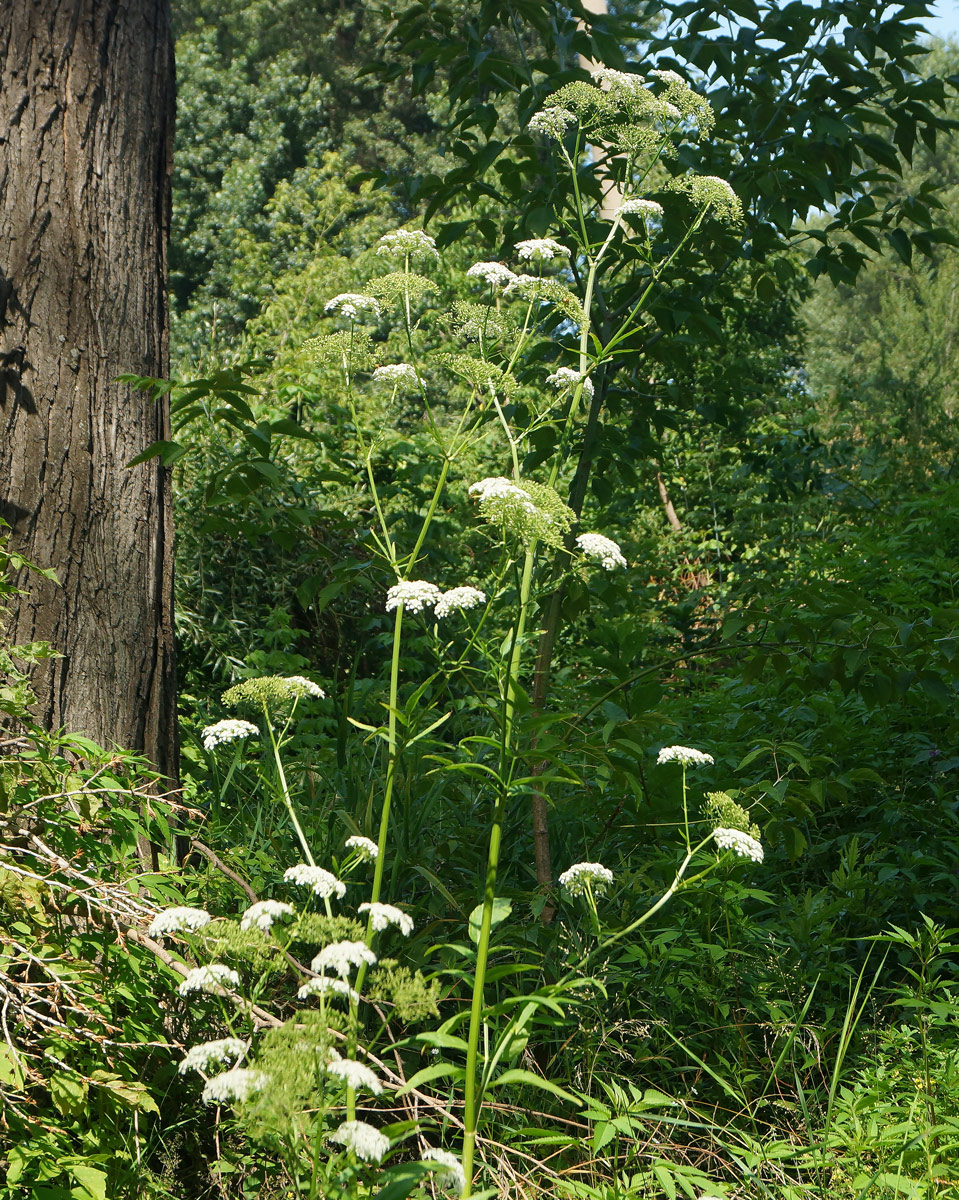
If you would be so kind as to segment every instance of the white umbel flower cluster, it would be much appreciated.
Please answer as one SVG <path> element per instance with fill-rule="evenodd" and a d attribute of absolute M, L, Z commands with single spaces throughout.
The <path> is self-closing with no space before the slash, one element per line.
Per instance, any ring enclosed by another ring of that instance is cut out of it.
<path fill-rule="evenodd" d="M 373 373 L 372 378 L 375 383 L 383 383 L 396 387 L 407 385 L 415 390 L 420 388 L 420 382 L 415 368 L 407 363 L 384 365 L 376 368 Z"/>
<path fill-rule="evenodd" d="M 330 995 L 345 997 L 354 1002 L 359 1002 L 359 993 L 342 980 L 326 976 L 322 976 L 308 981 L 299 988 L 297 994 L 299 999 L 306 999 L 315 995 L 325 996 Z"/>
<path fill-rule="evenodd" d="M 363 311 L 367 311 L 378 317 L 381 313 L 380 304 L 374 297 L 353 293 L 344 293 L 336 296 L 325 304 L 325 313 L 332 313 L 340 312 L 344 316 L 351 319 L 356 319 Z"/>
<path fill-rule="evenodd" d="M 202 1043 L 190 1048 L 178 1066 L 178 1073 L 183 1074 L 190 1070 L 206 1073 L 211 1066 L 239 1060 L 247 1051 L 249 1044 L 241 1039 L 232 1037 Z"/>
<path fill-rule="evenodd" d="M 435 603 L 434 612 L 436 618 L 441 619 L 457 610 L 468 610 L 485 603 L 487 598 L 484 592 L 471 586 L 459 586 L 444 592 Z"/>
<path fill-rule="evenodd" d="M 625 72 L 606 67 L 600 67 L 594 72 L 594 77 L 600 84 L 604 84 L 612 90 L 621 90 L 638 93 L 644 91 L 645 78 L 642 74 Z"/>
<path fill-rule="evenodd" d="M 240 926 L 243 931 L 254 927 L 266 932 L 270 930 L 275 921 L 292 917 L 295 913 L 293 907 L 287 903 L 270 900 L 256 901 L 248 907 L 241 918 Z"/>
<path fill-rule="evenodd" d="M 474 278 L 480 278 L 490 285 L 496 287 L 505 287 L 517 280 L 515 273 L 505 266 L 498 262 L 479 262 L 470 267 L 466 273 L 467 277 Z"/>
<path fill-rule="evenodd" d="M 698 766 L 710 764 L 714 764 L 714 759 L 710 754 L 688 747 L 677 745 L 663 748 L 658 752 L 657 763 L 661 765 L 672 762 L 677 762 L 684 766 Z"/>
<path fill-rule="evenodd" d="M 530 239 L 516 243 L 515 248 L 521 260 L 535 260 L 549 261 L 558 256 L 570 256 L 570 250 L 555 240 L 550 238 Z"/>
<path fill-rule="evenodd" d="M 368 1123 L 354 1120 L 342 1123 L 330 1136 L 331 1140 L 343 1145 L 361 1160 L 373 1163 L 380 1163 L 390 1148 L 390 1139 Z"/>
<path fill-rule="evenodd" d="M 330 872 L 321 867 L 304 864 L 298 864 L 284 871 L 283 880 L 302 886 L 311 888 L 314 894 L 322 898 L 326 898 L 334 894 L 339 900 L 346 894 L 346 884 L 338 879 Z"/>
<path fill-rule="evenodd" d="M 230 719 L 225 719 L 203 728 L 201 735 L 202 746 L 208 751 L 212 750 L 215 746 L 257 735 L 259 731 L 257 726 L 246 720 Z"/>
<path fill-rule="evenodd" d="M 646 218 L 651 217 L 656 218 L 662 216 L 664 211 L 662 205 L 655 201 L 636 197 L 625 200 L 620 206 L 618 212 L 622 215 L 638 215 Z"/>
<path fill-rule="evenodd" d="M 372 927 L 374 931 L 382 931 L 391 926 L 397 927 L 407 937 L 413 932 L 414 922 L 409 915 L 393 905 L 382 903 L 362 903 L 358 909 L 359 913 L 369 913 Z"/>
<path fill-rule="evenodd" d="M 572 896 L 584 895 L 588 888 L 597 895 L 602 895 L 613 882 L 614 878 L 613 873 L 600 863 L 590 862 L 581 862 L 573 865 L 560 875 L 559 882 Z"/>
<path fill-rule="evenodd" d="M 317 684 L 303 676 L 288 676 L 285 681 L 297 697 L 308 696 L 316 698 L 326 698 L 326 692 Z"/>
<path fill-rule="evenodd" d="M 355 835 L 346 839 L 345 845 L 347 849 L 353 849 L 362 861 L 374 861 L 378 858 L 379 850 L 378 845 L 370 839 L 361 835 Z"/>
<path fill-rule="evenodd" d="M 402 259 L 407 256 L 426 255 L 436 258 L 438 254 L 434 239 L 422 231 L 401 229 L 383 235 L 380 239 L 375 253 L 394 259 Z"/>
<path fill-rule="evenodd" d="M 181 996 L 186 996 L 195 992 L 215 993 L 219 988 L 231 987 L 236 988 L 240 983 L 240 977 L 236 971 L 223 964 L 214 963 L 191 969 L 178 986 L 178 991 Z"/>
<path fill-rule="evenodd" d="M 664 82 L 686 86 L 686 81 L 675 71 L 667 69 L 652 69 L 649 74 Z"/>
<path fill-rule="evenodd" d="M 559 367 L 557 371 L 547 377 L 546 382 L 559 389 L 575 389 L 582 381 L 583 393 L 591 399 L 594 393 L 594 386 L 591 379 L 578 371 L 567 367 Z"/>
<path fill-rule="evenodd" d="M 557 141 L 562 143 L 568 129 L 575 124 L 577 119 L 574 113 L 565 108 L 557 106 L 550 106 L 534 114 L 529 120 L 528 129 L 532 132 L 538 132 Z"/>
<path fill-rule="evenodd" d="M 422 1157 L 424 1162 L 438 1164 L 441 1169 L 434 1171 L 434 1182 L 438 1188 L 453 1191 L 458 1195 L 462 1194 L 466 1185 L 465 1174 L 459 1157 L 453 1153 L 439 1148 L 428 1148 Z"/>
<path fill-rule="evenodd" d="M 738 856 L 748 858 L 761 864 L 764 859 L 764 851 L 760 842 L 749 834 L 737 829 L 718 827 L 713 830 L 713 837 L 718 847 L 722 850 L 731 850 Z"/>
<path fill-rule="evenodd" d="M 374 1071 L 364 1064 L 348 1058 L 340 1058 L 329 1063 L 326 1068 L 328 1074 L 333 1075 L 343 1080 L 347 1086 L 356 1090 L 365 1088 L 375 1095 L 379 1095 L 383 1090 L 383 1084 Z"/>
<path fill-rule="evenodd" d="M 386 612 L 394 610 L 401 604 L 408 610 L 415 613 L 420 612 L 427 607 L 432 607 L 441 596 L 441 590 L 435 585 L 426 581 L 410 580 L 397 583 L 388 589 L 385 607 Z"/>
<path fill-rule="evenodd" d="M 268 1081 L 268 1077 L 260 1071 L 243 1068 L 235 1068 L 215 1076 L 208 1081 L 202 1093 L 202 1098 L 205 1102 L 218 1104 L 245 1101 L 255 1092 L 262 1089 Z"/>
<path fill-rule="evenodd" d="M 180 906 L 171 908 L 157 914 L 153 919 L 147 930 L 147 934 L 154 937 L 199 930 L 208 924 L 212 919 L 209 913 L 204 910 L 191 907 Z"/>
<path fill-rule="evenodd" d="M 504 477 L 489 477 L 471 485 L 468 490 L 469 495 L 477 499 L 482 506 L 490 502 L 503 500 L 513 502 L 519 502 L 531 512 L 536 512 L 536 507 L 529 493 L 521 487 Z"/>
<path fill-rule="evenodd" d="M 318 974 L 326 974 L 331 970 L 342 979 L 346 979 L 353 968 L 364 964 L 372 966 L 377 962 L 377 956 L 361 941 L 341 941 L 329 945 L 320 950 L 311 963 L 311 969 Z"/>
<path fill-rule="evenodd" d="M 618 544 L 611 539 L 596 533 L 584 533 L 576 537 L 576 543 L 581 551 L 587 558 L 599 561 L 605 570 L 612 570 L 618 567 L 626 567 L 627 563 Z"/>

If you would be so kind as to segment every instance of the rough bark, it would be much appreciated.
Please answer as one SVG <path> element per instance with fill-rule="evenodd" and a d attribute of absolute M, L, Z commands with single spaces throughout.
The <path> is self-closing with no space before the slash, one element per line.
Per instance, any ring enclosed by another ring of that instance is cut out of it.
<path fill-rule="evenodd" d="M 61 587 L 25 576 L 20 582 L 30 592 L 16 603 L 4 635 L 16 642 L 47 639 L 64 657 L 43 664 L 33 675 L 40 723 L 86 734 L 102 743 L 144 752 L 164 774 L 174 779 L 177 752 L 172 614 L 172 526 L 168 478 L 156 461 L 127 470 L 125 464 L 154 440 L 169 436 L 165 405 L 114 381 L 121 372 L 160 376 L 168 370 L 166 262 L 174 105 L 174 71 L 168 0 L 0 0 L 0 514 L 12 527 L 11 546 L 39 565 L 55 568 Z"/>

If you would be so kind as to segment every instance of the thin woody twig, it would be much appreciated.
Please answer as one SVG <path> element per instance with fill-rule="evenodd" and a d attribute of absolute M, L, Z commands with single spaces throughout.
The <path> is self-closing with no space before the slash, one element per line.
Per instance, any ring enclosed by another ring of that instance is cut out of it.
<path fill-rule="evenodd" d="M 243 878 L 224 863 L 213 850 L 195 838 L 190 838 L 191 848 L 196 850 L 216 867 L 219 871 L 238 885 L 245 893 L 252 903 L 257 902 L 258 898 L 254 890 Z"/>

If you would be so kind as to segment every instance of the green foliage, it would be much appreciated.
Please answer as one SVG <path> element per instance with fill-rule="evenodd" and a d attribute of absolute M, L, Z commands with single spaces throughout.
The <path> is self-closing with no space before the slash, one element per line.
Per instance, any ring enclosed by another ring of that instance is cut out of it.
<path fill-rule="evenodd" d="M 927 3 L 890 13 L 884 3 L 798 4 L 788 10 L 749 3 L 623 5 L 609 15 L 564 9 L 548 0 L 528 0 L 510 30 L 521 56 L 513 63 L 495 49 L 501 18 L 496 4 L 483 4 L 465 30 L 452 9 L 411 4 L 397 19 L 401 56 L 380 62 L 380 77 L 394 79 L 406 70 L 402 52 L 417 54 L 428 38 L 435 50 L 420 77 L 433 81 L 452 66 L 446 87 L 464 166 L 442 178 L 424 173 L 407 184 L 407 194 L 430 197 L 430 212 L 444 211 L 453 194 L 502 194 L 534 231 L 555 218 L 554 185 L 525 133 L 508 142 L 495 139 L 486 103 L 494 94 L 516 108 L 520 130 L 555 85 L 587 78 L 572 55 L 621 70 L 632 60 L 676 71 L 708 96 L 716 117 L 712 158 L 705 156 L 702 173 L 728 178 L 747 209 L 746 239 L 759 261 L 810 235 L 802 226 L 814 209 L 828 208 L 835 214 L 827 227 L 813 236 L 821 243 L 809 262 L 813 270 L 852 283 L 869 249 L 878 249 L 883 238 L 916 245 L 925 253 L 952 235 L 937 226 L 930 195 L 902 197 L 899 187 L 903 159 L 909 163 L 920 143 L 935 151 L 938 134 L 949 126 L 941 111 L 950 87 L 939 75 L 923 79 L 920 18 L 929 11 Z M 541 38 L 555 54 L 536 57 L 525 53 L 524 37 Z M 499 168 L 495 187 L 487 181 L 491 165 Z M 678 160 L 684 170 L 691 159 L 683 153 Z M 807 69 L 813 59 L 824 69 Z"/>
<path fill-rule="evenodd" d="M 909 242 L 894 242 L 895 256 L 872 253 L 855 290 L 819 283 L 802 313 L 808 329 L 807 372 L 822 434 L 832 441 L 845 441 L 860 459 L 864 481 L 897 478 L 920 482 L 930 473 L 951 470 L 953 442 L 951 431 L 956 403 L 957 360 L 954 338 L 957 255 L 953 245 L 933 246 L 922 259 L 914 258 Z M 899 188 L 904 196 L 925 195 L 933 199 L 944 227 L 959 237 L 959 180 L 956 173 L 956 139 L 952 131 L 930 147 L 919 146 Z M 930 62 L 941 74 L 956 72 L 959 61 L 955 45 L 941 45 L 930 56 Z M 953 98 L 947 110 L 953 121 L 959 111 Z"/>
<path fill-rule="evenodd" d="M 176 380 L 130 380 L 172 399 L 172 437 L 149 450 L 176 471 L 185 812 L 178 817 L 199 839 L 186 863 L 145 879 L 135 870 L 138 837 L 168 844 L 168 810 L 147 799 L 139 764 L 30 727 L 26 667 L 43 646 L 0 651 L 0 706 L 28 735 L 0 743 L 2 987 L 17 999 L 0 1056 L 10 1197 L 278 1195 L 432 1196 L 444 1179 L 429 1151 L 477 1132 L 476 1156 L 502 1191 L 583 1198 L 948 1196 L 956 1142 L 954 957 L 956 654 L 951 315 L 954 147 L 941 112 L 951 58 L 921 59 L 913 24 L 924 4 L 890 15 L 880 3 L 616 6 L 609 16 L 532 0 L 511 6 L 411 6 L 395 14 L 318 4 L 181 0 L 178 7 L 181 102 L 173 243 Z M 173 1071 L 184 1046 L 241 1033 L 247 1062 L 276 1081 L 212 1119 L 195 1076 Z M 295 995 L 318 951 L 340 942 L 382 942 L 387 957 L 352 978 L 364 1000 Z M 444 613 L 383 600 L 397 581 L 483 587 L 483 601 Z M 386 1165 L 369 1164 L 325 1137 L 352 1115 L 379 1123 L 392 1144 Z M 351 1098 L 329 1064 L 330 1050 L 376 1055 L 388 1092 Z M 159 945 L 142 931 L 158 904 L 204 904 L 216 919 Z M 292 891 L 283 867 L 314 855 L 351 886 L 347 899 Z M 240 991 L 179 996 L 182 971 L 215 960 L 239 975 Z M 360 891 L 394 898 L 417 922 L 409 939 L 356 911 Z M 588 858 L 562 887 L 538 868 L 528 809 L 541 798 L 555 869 Z M 712 853 L 714 826 L 763 839 L 764 866 Z M 298 915 L 266 931 L 243 926 L 253 896 L 297 900 Z M 613 532 L 627 566 L 604 571 L 573 540 L 592 529 Z M 415 229 L 376 240 L 424 203 L 440 222 L 438 262 Z M 667 741 L 702 747 L 715 760 L 687 773 L 656 755 Z M 232 693 L 258 730 L 207 738 Z M 548 233 L 575 253 L 518 259 L 514 243 Z M 367 864 L 343 839 L 379 836 L 381 856 Z M 816 293 L 800 320 L 810 270 L 847 289 Z M 468 495 L 476 479 L 513 487 L 497 500 Z M 600 86 L 575 55 L 613 67 Z M 377 298 L 351 316 L 344 293 Z"/>
<path fill-rule="evenodd" d="M 349 258 L 399 215 L 386 193 L 375 196 L 352 177 L 361 171 L 396 170 L 432 163 L 437 155 L 431 137 L 436 127 L 430 99 L 412 98 L 407 87 L 383 85 L 362 74 L 364 62 L 382 41 L 390 21 L 377 7 L 283 1 L 176 0 L 178 99 L 171 248 L 171 282 L 174 310 L 174 357 L 199 354 L 209 345 L 229 344 L 249 320 L 268 310 L 274 329 L 289 325 L 289 279 L 305 282 L 316 259 L 334 251 Z M 303 290 L 298 288 L 297 309 L 303 304 Z"/>
<path fill-rule="evenodd" d="M 82 737 L 43 733 L 29 718 L 33 697 L 23 668 L 49 655 L 49 647 L 37 645 L 0 648 L 0 709 L 22 732 L 0 736 L 0 985 L 3 1000 L 0 1082 L 4 1106 L 0 1140 L 6 1156 L 2 1196 L 101 1197 L 118 1192 L 170 1196 L 162 1179 L 162 1153 L 157 1133 L 169 1078 L 153 1047 L 164 1040 L 164 1012 L 152 995 L 159 973 L 152 953 L 125 941 L 121 933 L 147 909 L 117 876 L 136 855 L 138 837 L 164 837 L 167 806 L 154 800 L 145 813 L 141 808 L 152 782 L 133 756 L 112 756 Z M 15 591 L 8 572 L 23 569 L 54 578 L 53 572 L 39 571 L 0 544 L 0 602 Z"/>

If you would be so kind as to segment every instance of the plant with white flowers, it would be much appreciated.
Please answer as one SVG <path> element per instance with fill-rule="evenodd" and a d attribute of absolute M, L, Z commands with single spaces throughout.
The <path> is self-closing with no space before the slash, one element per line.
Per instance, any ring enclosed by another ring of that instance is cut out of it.
<path fill-rule="evenodd" d="M 763 862 L 759 832 L 735 802 L 713 801 L 700 820 L 690 810 L 686 772 L 717 766 L 709 752 L 679 745 L 660 750 L 655 773 L 669 789 L 677 765 L 683 774 L 675 877 L 650 903 L 637 905 L 630 864 L 577 861 L 553 881 L 547 794 L 570 780 L 541 747 L 568 583 L 631 602 L 628 533 L 602 527 L 588 488 L 592 448 L 604 420 L 613 376 L 682 249 L 712 222 L 737 223 L 742 209 L 729 183 L 679 170 L 678 145 L 713 126 L 711 105 L 674 72 L 599 69 L 592 80 L 560 87 L 528 124 L 570 175 L 570 200 L 551 236 L 525 237 L 466 269 L 472 296 L 449 316 L 460 345 L 424 352 L 423 325 L 440 290 L 437 243 L 421 229 L 397 229 L 379 239 L 372 279 L 326 301 L 326 330 L 308 342 L 305 353 L 340 372 L 336 389 L 367 500 L 373 636 L 389 643 L 389 678 L 373 717 L 336 696 L 332 702 L 375 752 L 350 821 L 370 834 L 350 836 L 333 870 L 317 864 L 299 815 L 301 795 L 286 776 L 282 755 L 296 711 L 321 711 L 322 689 L 302 677 L 243 680 L 224 695 L 224 704 L 255 719 L 272 760 L 273 791 L 287 813 L 303 857 L 282 874 L 290 899 L 254 901 L 238 923 L 274 968 L 300 972 L 283 1001 L 296 1013 L 257 1038 L 250 1024 L 269 1025 L 260 982 L 251 978 L 246 1019 L 251 1050 L 206 1086 L 207 1099 L 234 1104 L 249 1128 L 288 1105 L 290 1178 L 310 1178 L 310 1196 L 376 1194 L 409 1130 L 377 1116 L 407 1096 L 455 1118 L 456 1153 L 421 1142 L 416 1178 L 472 1196 L 480 1173 L 481 1128 L 488 1096 L 503 1078 L 558 1093 L 514 1060 L 543 1009 L 560 1022 L 606 949 L 635 932 L 680 891 L 741 859 Z M 449 976 L 450 1015 L 440 1027 L 377 1055 L 366 1034 L 389 1025 L 382 996 L 424 1017 L 433 1014 L 436 995 L 396 957 L 424 922 L 395 884 L 401 873 L 390 820 L 398 788 L 414 809 L 420 764 L 469 785 L 469 822 L 486 821 L 486 861 Z M 511 906 L 500 886 L 500 854 L 508 816 L 530 797 L 539 895 L 575 948 L 546 989 L 491 1007 L 487 978 L 495 927 L 507 929 Z M 364 400 L 368 384 L 391 388 L 391 410 L 407 405 L 435 453 L 435 476 L 406 504 L 401 455 L 387 461 L 381 411 Z M 232 967 L 221 963 L 192 968 L 183 994 L 207 981 L 224 1007 L 241 982 Z M 449 511 L 473 526 L 459 573 L 447 566 L 456 549 L 436 544 L 437 525 Z M 476 729 L 450 736 L 459 700 L 437 709 L 459 677 L 476 691 Z M 610 308 L 604 292 L 624 249 L 640 268 L 629 302 Z M 405 339 L 401 362 L 379 362 L 381 348 L 361 326 L 375 319 Z M 584 165 L 602 163 L 617 203 L 585 198 L 580 186 Z M 311 775 L 310 805 L 334 818 L 345 799 Z M 440 1056 L 403 1079 L 394 1068 L 399 1050 L 436 1050 Z M 677 170 L 671 185 L 651 195 L 655 169 L 671 157 Z M 411 664 L 427 661 L 426 678 L 405 678 Z M 359 897 L 353 869 L 370 882 Z M 348 901 L 357 919 L 339 914 Z"/>
<path fill-rule="evenodd" d="M 381 902 L 362 902 L 355 910 L 359 920 L 331 911 L 344 900 L 348 883 L 326 868 L 299 863 L 282 873 L 291 900 L 255 899 L 238 918 L 219 918 L 213 944 L 198 937 L 211 927 L 210 913 L 189 907 L 169 908 L 155 917 L 148 932 L 174 939 L 173 948 L 194 958 L 212 952 L 232 954 L 232 961 L 178 962 L 183 977 L 176 990 L 192 1014 L 191 1025 L 223 1024 L 225 1035 L 187 1045 L 177 1068 L 188 1083 L 194 1079 L 202 1101 L 220 1110 L 221 1121 L 231 1115 L 253 1133 L 263 1124 L 271 1129 L 272 1145 L 279 1145 L 294 1179 L 306 1164 L 309 1183 L 303 1196 L 364 1196 L 371 1171 L 388 1170 L 393 1143 L 388 1112 L 380 1119 L 369 1108 L 380 1097 L 389 1108 L 402 1078 L 370 1049 L 371 1016 L 381 1019 L 385 1005 L 394 1020 L 415 1021 L 435 1013 L 437 992 L 420 974 L 399 968 L 393 959 L 381 960 L 372 942 L 388 947 L 413 933 L 413 920 L 401 908 Z M 419 1169 L 422 1177 L 453 1178 L 460 1160 L 453 1152 L 432 1148 Z M 356 834 L 350 848 L 367 852 L 352 855 L 340 869 L 345 875 L 374 859 L 375 843 Z M 267 953 L 285 970 L 264 991 L 265 977 L 250 967 Z M 321 943 L 306 965 L 302 948 Z M 357 1103 L 363 1103 L 363 1120 L 357 1117 Z"/>

